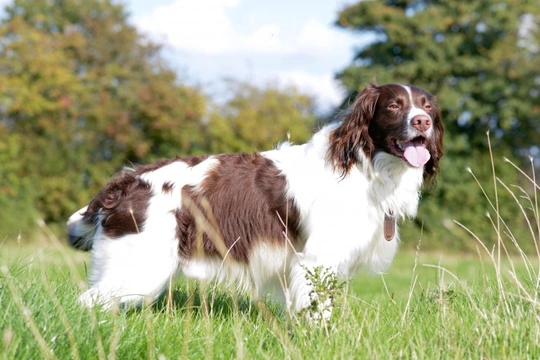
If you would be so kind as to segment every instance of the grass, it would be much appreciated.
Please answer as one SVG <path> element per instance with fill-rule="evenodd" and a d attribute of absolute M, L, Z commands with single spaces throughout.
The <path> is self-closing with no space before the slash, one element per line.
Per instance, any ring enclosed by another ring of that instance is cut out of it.
<path fill-rule="evenodd" d="M 291 321 L 272 303 L 253 303 L 244 295 L 201 288 L 195 283 L 179 280 L 172 292 L 150 307 L 138 310 L 105 312 L 80 308 L 75 301 L 84 286 L 86 255 L 69 249 L 55 242 L 41 244 L 3 244 L 0 248 L 0 311 L 1 357 L 5 359 L 55 358 L 62 359 L 155 359 L 229 359 L 233 358 L 262 359 L 300 359 L 449 358 L 540 358 L 540 314 L 536 278 L 529 276 L 528 270 L 521 258 L 505 257 L 500 266 L 487 255 L 430 254 L 401 252 L 387 275 L 373 277 L 362 275 L 353 280 L 333 317 L 328 329 L 315 328 Z"/>
<path fill-rule="evenodd" d="M 534 190 L 530 196 L 520 189 L 519 193 L 530 206 L 522 211 L 532 238 L 516 240 L 500 216 L 498 198 L 485 195 L 495 215 L 492 221 L 496 246 L 491 249 L 469 229 L 465 229 L 477 246 L 477 254 L 424 253 L 420 250 L 400 252 L 388 274 L 372 277 L 361 274 L 347 285 L 327 326 L 310 326 L 300 321 L 291 320 L 271 302 L 253 302 L 247 296 L 180 280 L 154 305 L 137 310 L 122 311 L 81 308 L 75 300 L 85 287 L 87 255 L 67 248 L 42 225 L 48 239 L 43 243 L 6 242 L 0 245 L 0 359 L 338 359 L 540 359 L 540 220 L 536 180 L 528 177 Z M 533 241 L 537 254 L 523 254 L 518 244 L 524 241 Z M 494 182 L 500 186 L 500 191 L 515 191 L 498 180 L 494 173 Z"/>

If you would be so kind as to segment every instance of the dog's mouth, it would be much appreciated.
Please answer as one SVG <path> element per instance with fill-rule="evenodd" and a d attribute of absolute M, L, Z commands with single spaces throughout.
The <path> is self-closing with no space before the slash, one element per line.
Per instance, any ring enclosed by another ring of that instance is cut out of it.
<path fill-rule="evenodd" d="M 394 155 L 402 159 L 412 166 L 415 167 L 421 167 L 425 165 L 429 160 L 432 157 L 426 147 L 426 139 L 422 136 L 420 136 L 407 141 L 403 141 L 398 139 L 393 138 L 389 139 L 389 147 L 393 155 Z"/>

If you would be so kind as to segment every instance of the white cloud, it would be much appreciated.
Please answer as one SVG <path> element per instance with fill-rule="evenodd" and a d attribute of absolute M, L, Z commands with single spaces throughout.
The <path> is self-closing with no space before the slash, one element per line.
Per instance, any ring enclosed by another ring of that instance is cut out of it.
<path fill-rule="evenodd" d="M 252 52 L 265 54 L 282 54 L 291 51 L 289 46 L 283 41 L 281 30 L 279 26 L 275 24 L 267 24 L 269 25 L 264 25 L 255 30 L 255 31 L 252 35 L 238 38 L 240 50 L 246 52 Z"/>
<path fill-rule="evenodd" d="M 247 79 L 256 83 L 264 83 L 271 79 L 277 79 L 283 85 L 294 85 L 302 91 L 314 95 L 322 109 L 326 110 L 340 103 L 345 92 L 334 78 L 335 72 L 351 60 L 353 36 L 331 26 L 332 11 L 327 8 L 304 11 L 306 6 L 289 0 L 274 0 L 278 3 L 261 5 L 253 0 L 160 0 L 168 2 L 155 5 L 143 15 L 135 13 L 134 21 L 137 27 L 159 41 L 172 47 L 178 55 L 176 59 L 187 67 L 188 73 L 195 74 L 202 82 L 212 82 L 228 76 Z"/>
<path fill-rule="evenodd" d="M 326 111 L 340 104 L 345 94 L 345 91 L 338 81 L 334 78 L 333 74 L 316 74 L 310 73 L 300 70 L 296 70 L 292 71 L 280 71 L 273 74 L 273 76 L 277 77 L 282 85 L 294 85 L 302 92 L 309 95 L 314 96 L 322 110 Z"/>
<path fill-rule="evenodd" d="M 239 0 L 199 0 L 195 1 L 185 0 L 176 0 L 171 3 L 159 6 L 150 14 L 134 20 L 142 30 L 159 39 L 164 38 L 167 43 L 180 50 L 215 54 L 230 50 L 234 45 L 234 40 L 237 35 L 229 18 L 226 13 L 227 9 L 233 8 L 239 4 Z"/>
<path fill-rule="evenodd" d="M 316 18 L 311 18 L 303 24 L 301 31 L 298 37 L 298 41 L 302 48 L 308 49 L 312 51 L 325 51 L 330 50 L 336 45 L 336 41 L 335 31 L 330 28 L 327 24 L 324 24 Z"/>
<path fill-rule="evenodd" d="M 229 12 L 240 5 L 240 0 L 175 0 L 168 4 L 159 5 L 149 14 L 135 20 L 138 27 L 158 40 L 162 40 L 179 50 L 184 51 L 212 54 L 222 54 L 236 52 L 263 54 L 290 55 L 301 52 L 326 54 L 336 51 L 349 41 L 342 41 L 345 35 L 314 17 L 308 18 L 302 26 L 299 33 L 284 32 L 282 27 L 275 22 L 267 23 L 258 23 L 256 17 L 248 14 L 246 21 L 250 26 L 241 30 L 231 19 Z M 278 21 L 280 15 L 276 15 Z"/>

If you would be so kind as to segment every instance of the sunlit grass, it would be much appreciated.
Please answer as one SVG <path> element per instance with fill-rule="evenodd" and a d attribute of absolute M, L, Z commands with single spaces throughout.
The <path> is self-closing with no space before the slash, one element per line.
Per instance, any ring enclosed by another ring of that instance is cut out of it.
<path fill-rule="evenodd" d="M 530 178 L 532 194 L 502 182 L 493 174 L 500 191 L 515 192 L 516 202 L 529 204 L 521 213 L 530 231 L 530 239 L 515 239 L 497 210 L 505 205 L 497 202 L 497 194 L 486 194 L 496 245 L 491 249 L 483 244 L 492 242 L 477 237 L 472 229 L 463 228 L 464 234 L 477 250 L 475 254 L 439 253 L 423 253 L 420 240 L 416 252 L 401 251 L 387 274 L 373 277 L 361 274 L 346 285 L 346 295 L 340 297 L 331 320 L 325 328 L 289 319 L 284 311 L 270 301 L 256 302 L 245 295 L 180 279 L 156 304 L 137 310 L 109 311 L 81 308 L 75 300 L 84 289 L 89 255 L 69 249 L 42 226 L 47 239 L 40 243 L 26 243 L 21 239 L 0 244 L 0 355 L 2 359 L 155 359 L 392 359 L 397 358 L 430 359 L 461 359 L 478 358 L 499 359 L 540 358 L 540 253 L 524 254 L 519 244 L 531 240 L 537 250 L 540 230 L 536 179 Z"/>
<path fill-rule="evenodd" d="M 526 268 L 520 258 L 504 259 L 498 272 L 490 261 L 470 255 L 401 252 L 387 275 L 373 277 L 361 275 L 350 283 L 348 293 L 334 314 L 328 335 L 321 329 L 290 321 L 278 307 L 269 302 L 261 304 L 252 302 L 248 297 L 223 290 L 205 289 L 193 282 L 178 281 L 169 295 L 171 299 L 164 297 L 151 307 L 139 310 L 105 312 L 80 308 L 76 300 L 81 291 L 85 256 L 66 248 L 47 245 L 3 244 L 1 248 L 0 311 L 3 359 L 37 358 L 83 359 L 130 358 L 215 358 L 219 359 L 242 358 L 298 359 L 326 358 L 462 358 L 479 357 L 496 358 L 539 357 L 540 321 L 535 283 L 529 280 Z M 74 260 L 75 270 L 63 260 L 71 255 Z"/>

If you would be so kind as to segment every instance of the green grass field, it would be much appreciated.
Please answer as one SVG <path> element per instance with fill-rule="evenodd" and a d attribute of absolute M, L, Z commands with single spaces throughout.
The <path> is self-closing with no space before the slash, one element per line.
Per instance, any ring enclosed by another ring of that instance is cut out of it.
<path fill-rule="evenodd" d="M 346 295 L 342 296 L 328 326 L 310 327 L 300 321 L 292 321 L 272 302 L 252 303 L 247 296 L 232 293 L 222 289 L 204 289 L 195 283 L 179 280 L 169 293 L 152 306 L 137 310 L 107 312 L 82 308 L 75 302 L 85 285 L 85 268 L 88 264 L 87 254 L 70 250 L 55 240 L 41 244 L 5 243 L 0 246 L 0 351 L 2 359 L 148 359 L 375 359 L 411 358 L 416 359 L 457 359 L 480 358 L 495 359 L 540 358 L 540 311 L 537 258 L 505 257 L 499 262 L 496 255 L 492 259 L 484 249 L 478 256 L 449 254 L 427 254 L 401 251 L 387 275 L 374 277 L 360 274 L 348 286 Z"/>

